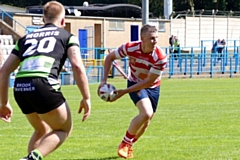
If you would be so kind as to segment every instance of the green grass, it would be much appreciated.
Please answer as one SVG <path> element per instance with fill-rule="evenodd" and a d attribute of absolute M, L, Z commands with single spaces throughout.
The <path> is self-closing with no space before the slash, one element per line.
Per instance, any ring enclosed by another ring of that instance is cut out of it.
<path fill-rule="evenodd" d="M 230 160 L 239 159 L 240 155 L 240 123 L 239 119 L 240 115 L 239 82 L 239 78 L 205 79 L 169 79 L 165 78 L 162 82 L 161 92 L 161 96 L 158 109 L 147 131 L 138 142 L 134 145 L 134 159 L 141 160 Z M 77 113 L 81 97 L 79 92 L 75 86 L 63 86 L 62 90 L 71 107 L 74 124 L 74 128 L 72 133 L 68 140 L 59 148 L 54 152 L 44 159 L 49 160 L 95 160 L 120 159 L 117 155 L 117 148 L 122 139 L 131 120 L 138 112 L 137 110 L 127 95 L 115 102 L 111 103 L 104 102 L 97 97 L 96 90 L 98 84 L 90 84 L 92 96 L 92 114 L 86 122 L 81 122 L 82 116 Z M 16 160 L 21 158 L 26 155 L 27 145 L 30 136 L 33 130 L 27 122 L 24 115 L 20 111 L 13 99 L 11 91 L 10 94 L 10 101 L 15 111 L 10 124 L 0 121 L 0 160 Z M 109 82 L 113 84 L 118 88 L 124 88 L 126 82 L 121 79 L 110 79 Z"/>

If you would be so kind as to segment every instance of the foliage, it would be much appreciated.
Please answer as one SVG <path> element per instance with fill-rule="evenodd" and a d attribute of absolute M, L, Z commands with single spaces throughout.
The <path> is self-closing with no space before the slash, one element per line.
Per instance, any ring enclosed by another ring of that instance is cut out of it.
<path fill-rule="evenodd" d="M 173 0 L 173 10 L 176 11 L 182 11 L 190 9 L 191 10 L 199 10 L 203 9 L 208 10 L 216 9 L 226 11 L 230 11 L 230 10 L 234 11 L 238 11 L 240 7 L 240 0 L 188 0 L 183 0 L 181 1 L 177 0 Z M 66 0 L 57 0 L 60 2 L 64 4 L 64 5 L 75 6 L 80 6 L 82 5 L 84 1 L 88 1 L 91 4 L 97 3 L 106 4 L 110 4 L 125 3 L 134 4 L 140 6 L 142 6 L 142 0 L 90 0 L 70 0 L 72 1 Z M 4 3 L 7 4 L 16 6 L 23 7 L 34 5 L 42 5 L 49 1 L 50 0 L 33 0 L 35 1 L 29 0 L 14 0 L 16 1 L 9 0 L 5 0 Z M 163 15 L 164 9 L 164 0 L 149 0 L 149 11 L 153 13 L 155 17 L 158 17 Z"/>

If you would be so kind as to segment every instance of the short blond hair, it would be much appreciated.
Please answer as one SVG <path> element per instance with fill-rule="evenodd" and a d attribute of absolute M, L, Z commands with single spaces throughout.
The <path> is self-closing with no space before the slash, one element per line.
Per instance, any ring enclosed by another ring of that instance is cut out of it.
<path fill-rule="evenodd" d="M 64 6 L 60 3 L 56 1 L 49 1 L 51 2 L 47 2 L 44 6 L 43 14 L 44 14 L 45 21 L 46 21 L 50 22 L 49 21 L 53 22 L 58 20 L 59 19 L 64 18 L 65 14 L 65 10 Z"/>
<path fill-rule="evenodd" d="M 140 31 L 140 35 L 142 36 L 144 34 L 148 32 L 157 32 L 157 28 L 155 26 L 148 24 L 144 24 L 146 25 L 143 25 Z"/>

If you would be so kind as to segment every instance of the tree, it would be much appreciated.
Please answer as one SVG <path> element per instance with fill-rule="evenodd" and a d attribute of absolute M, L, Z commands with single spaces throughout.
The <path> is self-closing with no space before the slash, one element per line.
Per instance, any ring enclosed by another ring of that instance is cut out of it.
<path fill-rule="evenodd" d="M 231 11 L 229 10 L 235 11 L 239 11 L 240 5 L 240 0 L 228 0 L 226 3 L 226 10 L 228 10 Z"/>
<path fill-rule="evenodd" d="M 176 11 L 182 11 L 190 9 L 193 14 L 196 10 L 202 10 L 200 9 L 209 10 L 216 9 L 226 11 L 230 11 L 230 10 L 234 11 L 238 11 L 240 7 L 240 0 L 180 0 L 173 0 L 173 10 Z M 141 7 L 142 7 L 142 0 L 90 0 L 59 0 L 62 4 L 72 6 L 82 6 L 83 2 L 87 1 L 91 4 L 99 3 L 104 4 L 108 4 L 125 3 L 137 5 Z M 42 5 L 49 1 L 50 0 L 13 0 L 4 0 L 5 5 L 6 4 L 20 7 L 24 7 L 34 5 Z M 158 17 L 163 15 L 164 5 L 164 1 L 162 0 L 149 0 L 149 11 L 153 13 L 155 17 Z M 0 0 L 0 3 L 3 2 L 3 0 Z"/>
<path fill-rule="evenodd" d="M 194 16 L 195 13 L 194 4 L 193 0 L 188 0 L 188 4 L 189 3 L 191 9 L 190 9 Z"/>

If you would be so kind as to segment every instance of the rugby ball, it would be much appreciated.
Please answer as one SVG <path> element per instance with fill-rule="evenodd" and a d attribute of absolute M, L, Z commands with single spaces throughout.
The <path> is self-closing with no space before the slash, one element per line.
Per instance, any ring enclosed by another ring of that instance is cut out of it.
<path fill-rule="evenodd" d="M 102 100 L 107 101 L 108 101 L 112 100 L 116 95 L 116 91 L 115 93 L 116 87 L 114 85 L 110 84 L 104 84 L 101 88 L 100 87 L 98 91 L 98 95 Z"/>

